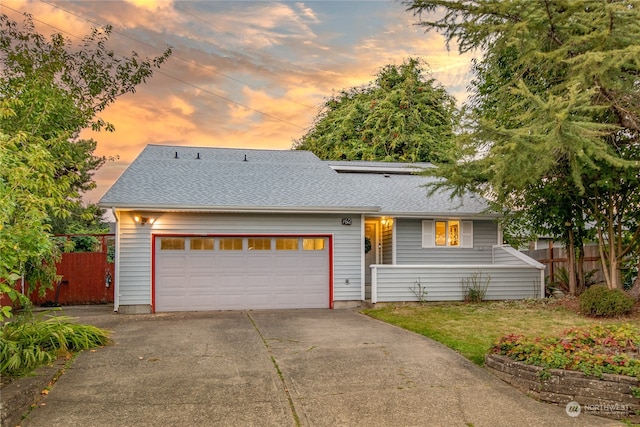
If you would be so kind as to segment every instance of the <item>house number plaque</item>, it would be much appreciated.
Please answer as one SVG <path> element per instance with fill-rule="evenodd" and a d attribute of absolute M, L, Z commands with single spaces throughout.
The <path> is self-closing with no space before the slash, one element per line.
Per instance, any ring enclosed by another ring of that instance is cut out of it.
<path fill-rule="evenodd" d="M 343 218 L 342 219 L 342 225 L 344 225 L 348 226 L 352 225 L 352 219 L 347 217 Z"/>

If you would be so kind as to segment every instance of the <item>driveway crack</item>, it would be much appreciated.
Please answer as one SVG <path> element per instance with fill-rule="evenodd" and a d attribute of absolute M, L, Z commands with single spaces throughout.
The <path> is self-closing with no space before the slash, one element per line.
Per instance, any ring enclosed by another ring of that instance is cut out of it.
<path fill-rule="evenodd" d="M 247 311 L 247 316 L 249 320 L 260 337 L 269 355 L 273 365 L 279 378 L 283 388 L 283 390 L 288 401 L 296 427 L 301 427 L 300 420 L 298 415 L 292 398 L 285 380 L 281 370 L 266 339 L 259 328 L 254 320 Z"/>

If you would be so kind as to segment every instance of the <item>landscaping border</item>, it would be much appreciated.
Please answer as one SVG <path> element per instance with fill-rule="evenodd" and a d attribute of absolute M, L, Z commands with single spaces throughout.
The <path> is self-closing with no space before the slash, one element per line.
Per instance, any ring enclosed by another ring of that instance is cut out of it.
<path fill-rule="evenodd" d="M 491 370 L 497 377 L 539 400 L 564 405 L 570 402 L 577 402 L 581 407 L 582 412 L 618 420 L 627 419 L 633 422 L 640 422 L 640 399 L 634 397 L 633 390 L 640 388 L 640 379 L 623 375 L 603 374 L 601 378 L 586 375 L 582 372 L 558 369 L 548 369 L 519 362 L 503 355 L 490 354 L 485 357 L 485 366 Z"/>

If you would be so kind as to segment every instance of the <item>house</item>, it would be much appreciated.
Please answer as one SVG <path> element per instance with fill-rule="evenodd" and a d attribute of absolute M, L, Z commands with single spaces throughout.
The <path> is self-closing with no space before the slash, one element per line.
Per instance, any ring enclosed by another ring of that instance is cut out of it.
<path fill-rule="evenodd" d="M 431 179 L 414 174 L 420 165 L 376 162 L 323 161 L 307 151 L 260 150 L 148 145 L 101 199 L 100 206 L 111 209 L 116 220 L 115 310 L 127 313 L 178 311 L 296 308 L 339 308 L 386 301 L 417 301 L 413 287 L 418 280 L 428 292 L 426 300 L 462 300 L 461 279 L 479 273 L 492 276 L 486 299 L 519 299 L 544 295 L 543 266 L 503 244 L 495 213 L 487 213 L 486 201 L 472 195 L 452 200 L 445 192 L 429 196 L 424 186 Z"/>

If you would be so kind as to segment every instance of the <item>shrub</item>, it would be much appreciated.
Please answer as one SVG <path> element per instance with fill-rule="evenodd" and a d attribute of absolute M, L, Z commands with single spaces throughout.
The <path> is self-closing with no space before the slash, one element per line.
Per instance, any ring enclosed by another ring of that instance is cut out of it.
<path fill-rule="evenodd" d="M 473 303 L 482 302 L 485 298 L 486 293 L 492 277 L 488 273 L 484 278 L 482 271 L 471 274 L 470 276 L 461 280 L 462 288 L 465 302 L 471 302 Z"/>
<path fill-rule="evenodd" d="M 426 303 L 427 299 L 427 295 L 428 293 L 425 286 L 421 285 L 420 278 L 418 278 L 418 280 L 414 282 L 414 287 L 410 288 L 412 292 L 416 297 L 419 303 L 422 304 Z"/>
<path fill-rule="evenodd" d="M 635 303 L 634 299 L 620 289 L 610 289 L 602 285 L 596 285 L 589 288 L 579 296 L 580 308 L 583 314 L 591 316 L 602 317 L 612 317 L 630 313 Z"/>
<path fill-rule="evenodd" d="M 547 289 L 551 295 L 555 289 L 567 295 L 570 293 L 569 277 L 569 273 L 567 269 L 561 266 L 556 272 L 554 276 L 554 281 L 548 283 Z M 596 275 L 599 269 L 593 269 L 584 273 L 583 281 L 585 288 L 587 288 L 597 284 Z M 581 294 L 582 289 L 578 289 L 576 293 Z"/>
<path fill-rule="evenodd" d="M 0 374 L 10 376 L 21 376 L 40 366 L 53 362 L 58 356 L 68 353 L 105 345 L 109 339 L 106 331 L 93 326 L 74 323 L 68 316 L 51 316 L 45 319 L 39 318 L 32 315 L 14 316 L 11 322 L 5 323 L 0 331 Z"/>

